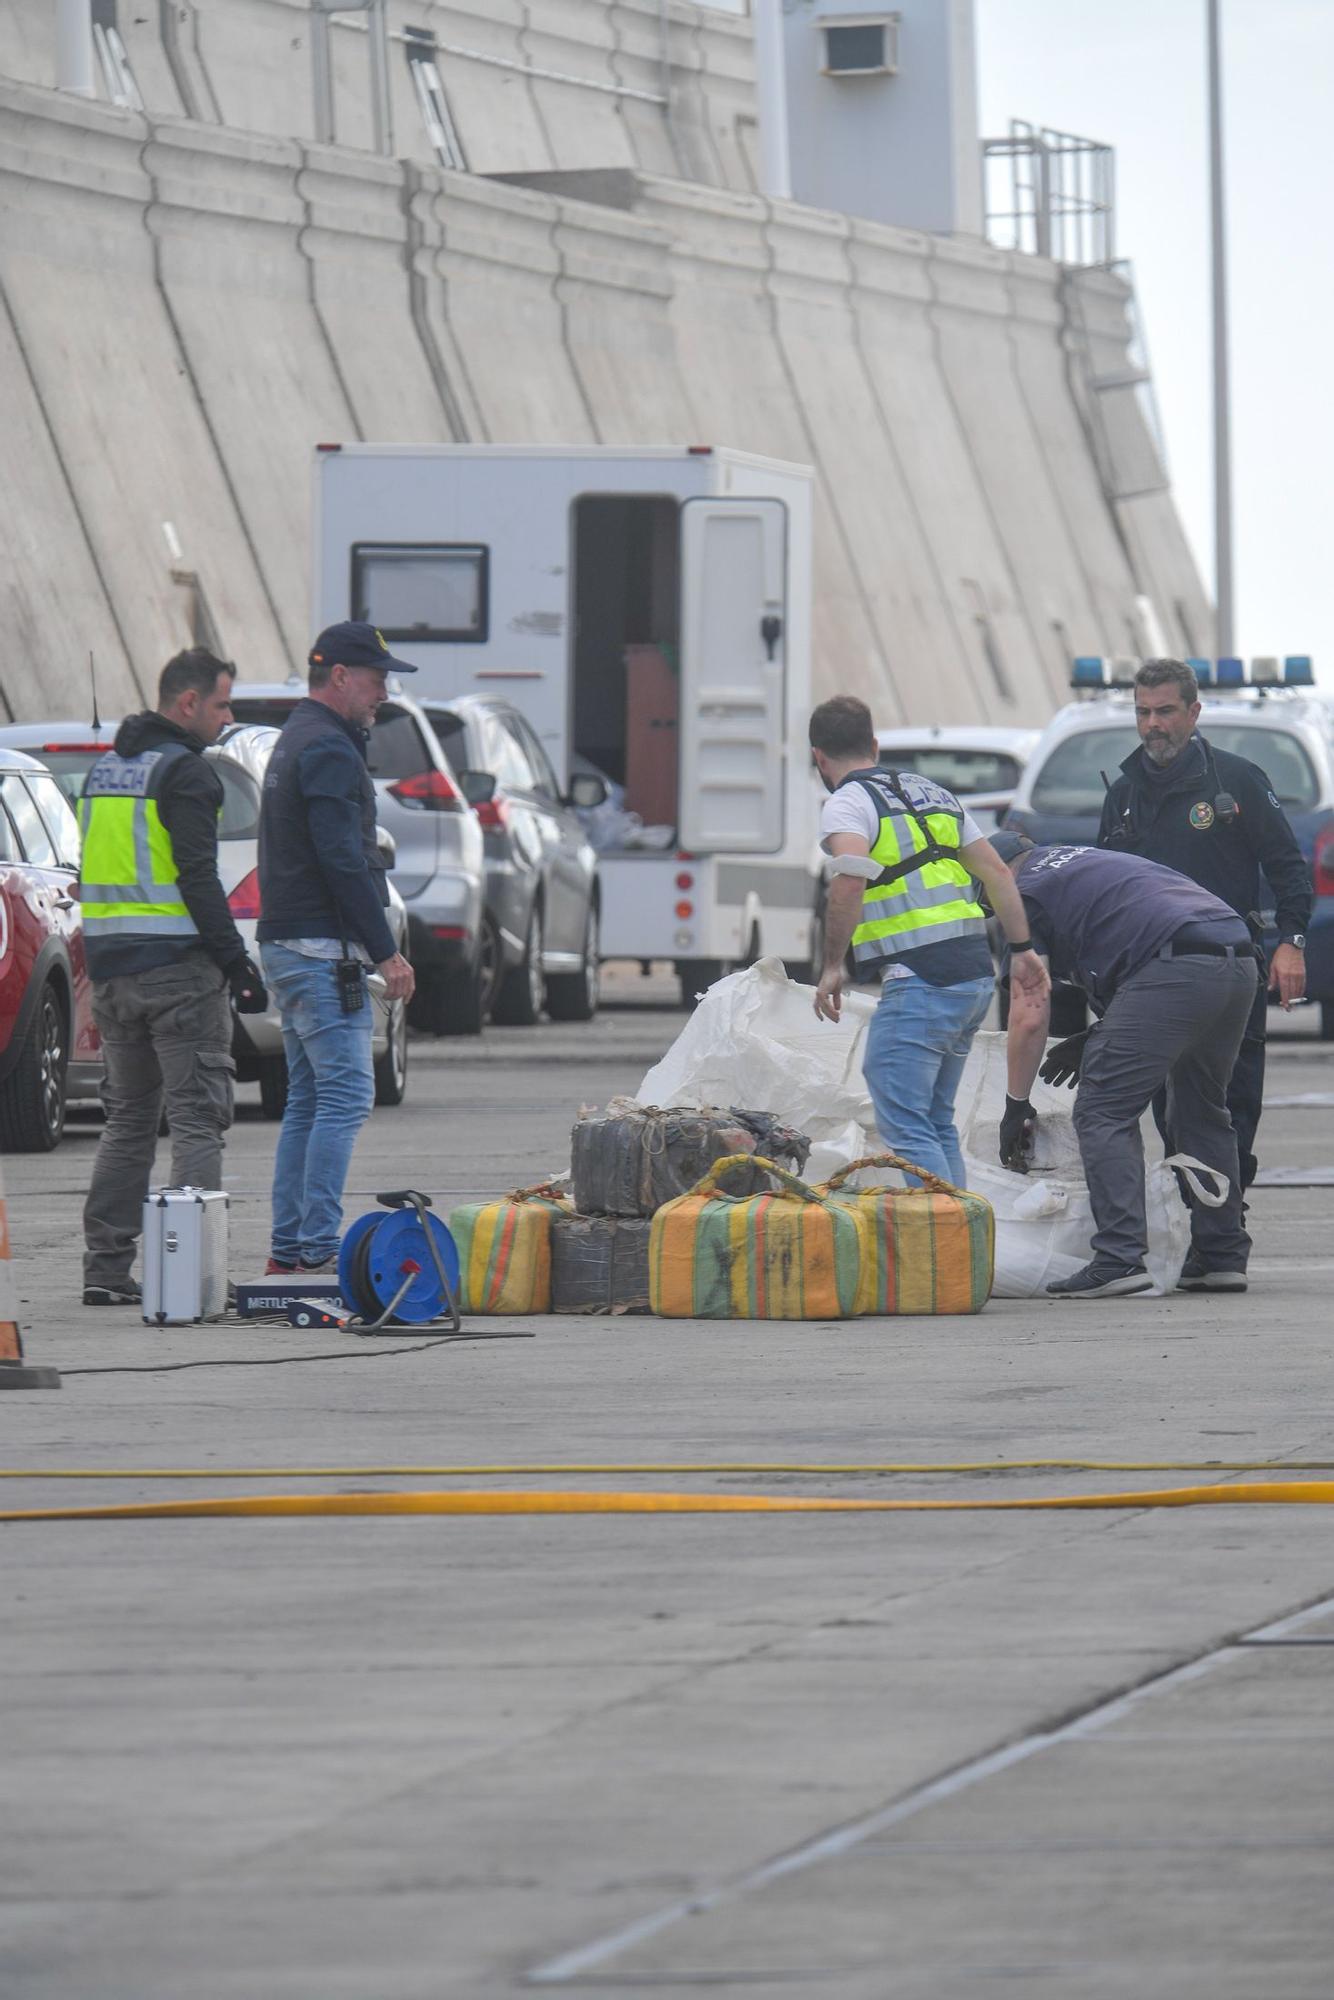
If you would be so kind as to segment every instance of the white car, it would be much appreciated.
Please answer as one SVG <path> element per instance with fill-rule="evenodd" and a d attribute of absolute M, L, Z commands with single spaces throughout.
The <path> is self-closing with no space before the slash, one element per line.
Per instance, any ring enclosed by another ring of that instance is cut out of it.
<path fill-rule="evenodd" d="M 1009 806 L 1041 732 L 1017 727 L 944 725 L 877 730 L 881 767 L 919 773 L 954 793 L 985 835 L 993 832 Z"/>
<path fill-rule="evenodd" d="M 223 784 L 224 800 L 219 835 L 219 877 L 247 951 L 259 962 L 258 817 L 263 774 L 279 730 L 269 726 L 233 724 L 206 754 L 215 764 Z M 0 746 L 22 749 L 48 766 L 70 802 L 76 805 L 88 770 L 114 741 L 118 722 L 97 724 L 16 724 L 0 729 Z M 280 1017 L 272 1005 L 264 1015 L 234 1016 L 233 1050 L 239 1082 L 259 1082 L 262 1112 L 269 1118 L 280 1118 L 286 1103 L 287 1077 Z M 386 1001 L 382 977 L 372 971 L 368 982 L 374 1010 L 373 1045 L 376 1104 L 396 1105 L 405 1097 L 407 1064 L 407 1012 L 404 1003 Z M 407 955 L 407 910 L 391 879 L 388 921 L 399 950 Z M 388 862 L 392 865 L 392 840 L 382 827 L 378 834 Z"/>

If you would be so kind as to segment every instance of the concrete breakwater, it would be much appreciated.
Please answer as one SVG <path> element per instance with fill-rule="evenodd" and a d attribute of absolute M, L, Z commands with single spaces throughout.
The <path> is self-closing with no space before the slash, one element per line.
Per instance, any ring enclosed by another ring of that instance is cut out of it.
<path fill-rule="evenodd" d="M 0 128 L 0 396 L 7 448 L 0 502 L 0 595 L 12 640 L 0 672 L 0 706 L 15 718 L 82 713 L 92 648 L 106 713 L 138 702 L 165 654 L 194 636 L 219 644 L 250 678 L 285 675 L 308 645 L 310 452 L 318 441 L 343 440 L 729 445 L 813 464 L 817 472 L 816 682 L 864 693 L 883 720 L 1041 721 L 1060 697 L 1070 652 L 1141 651 L 1147 606 L 1170 647 L 1208 653 L 1213 620 L 1133 391 L 1094 389 L 1125 364 L 1127 285 L 1113 272 L 1063 272 L 1046 261 L 766 200 L 747 188 L 748 154 L 718 135 L 742 130 L 750 86 L 745 25 L 672 5 L 671 117 L 653 105 L 646 5 L 578 9 L 616 28 L 624 96 L 477 64 L 493 95 L 460 93 L 460 122 L 472 172 L 315 142 L 304 134 L 304 54 L 243 84 L 237 33 L 309 17 L 275 0 L 197 10 L 198 41 L 148 60 L 149 23 L 130 50 L 149 110 L 127 110 L 55 92 L 42 70 L 36 6 L 22 0 L 1 17 Z M 546 53 L 546 66 L 593 62 L 592 43 Z M 464 10 L 427 7 L 442 41 Z M 543 66 L 531 38 L 511 45 L 526 72 Z M 420 154 L 404 106 L 397 128 Z"/>

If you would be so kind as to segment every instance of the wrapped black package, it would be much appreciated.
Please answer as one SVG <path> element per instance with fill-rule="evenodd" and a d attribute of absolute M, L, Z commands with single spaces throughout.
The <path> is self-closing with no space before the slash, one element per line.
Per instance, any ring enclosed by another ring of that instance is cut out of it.
<path fill-rule="evenodd" d="M 647 1108 L 628 1098 L 613 1099 L 603 1112 L 584 1115 L 573 1128 L 571 1174 L 575 1208 L 583 1214 L 650 1218 L 664 1203 L 691 1190 L 718 1158 L 757 1151 L 800 1173 L 811 1148 L 808 1139 L 766 1114 L 707 1107 Z M 741 1196 L 760 1192 L 767 1183 L 762 1173 L 737 1167 L 727 1177 L 724 1192 Z"/>
<path fill-rule="evenodd" d="M 553 1218 L 551 1233 L 551 1308 L 557 1314 L 649 1314 L 649 1253 L 651 1223 L 646 1219 L 604 1216 L 563 1215 Z"/>

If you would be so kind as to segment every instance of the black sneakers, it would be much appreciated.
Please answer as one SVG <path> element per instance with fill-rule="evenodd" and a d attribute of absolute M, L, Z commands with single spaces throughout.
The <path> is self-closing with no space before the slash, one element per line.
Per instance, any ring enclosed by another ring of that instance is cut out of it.
<path fill-rule="evenodd" d="M 1209 1267 L 1199 1252 L 1192 1250 L 1188 1255 L 1176 1289 L 1191 1292 L 1218 1292 L 1245 1293 L 1249 1285 L 1245 1270 Z"/>
<path fill-rule="evenodd" d="M 84 1305 L 97 1307 L 108 1306 L 139 1305 L 142 1301 L 142 1292 L 139 1282 L 128 1277 L 105 1284 L 90 1284 L 85 1286 L 82 1301 Z"/>
<path fill-rule="evenodd" d="M 1142 1265 L 1127 1269 L 1091 1263 L 1065 1279 L 1051 1283 L 1045 1288 L 1048 1296 L 1078 1300 L 1089 1300 L 1133 1295 L 1153 1289 L 1153 1281 Z"/>

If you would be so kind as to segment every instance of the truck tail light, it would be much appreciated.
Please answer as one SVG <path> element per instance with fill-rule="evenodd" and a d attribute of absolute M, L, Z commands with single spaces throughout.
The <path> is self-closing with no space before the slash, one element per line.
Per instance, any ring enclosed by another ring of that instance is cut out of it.
<path fill-rule="evenodd" d="M 258 870 L 250 871 L 230 893 L 227 899 L 229 909 L 233 918 L 240 919 L 257 920 L 261 914 L 261 905 Z"/>
<path fill-rule="evenodd" d="M 460 792 L 446 773 L 437 769 L 431 769 L 399 780 L 388 787 L 390 795 L 402 803 L 430 811 L 449 811 L 456 812 L 464 810 L 464 801 Z"/>
<path fill-rule="evenodd" d="M 489 831 L 507 831 L 510 821 L 510 808 L 508 800 L 504 796 L 497 795 L 477 804 L 474 809 L 483 829 Z"/>
<path fill-rule="evenodd" d="M 1313 887 L 1316 896 L 1334 896 L 1334 823 L 1320 829 L 1316 836 L 1312 867 Z"/>

